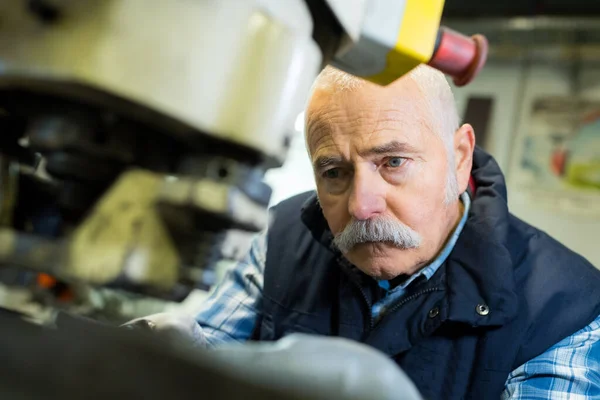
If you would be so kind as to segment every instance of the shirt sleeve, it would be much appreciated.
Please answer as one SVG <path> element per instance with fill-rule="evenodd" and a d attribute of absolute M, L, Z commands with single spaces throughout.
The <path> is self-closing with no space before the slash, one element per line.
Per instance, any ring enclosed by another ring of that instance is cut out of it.
<path fill-rule="evenodd" d="M 200 328 L 200 338 L 198 342 L 210 347 L 229 342 L 241 342 L 249 339 L 253 332 L 257 321 L 261 313 L 263 282 L 266 254 L 266 231 L 254 238 L 250 251 L 244 259 L 227 272 L 223 280 L 216 289 L 203 304 L 196 318 Z"/>
<path fill-rule="evenodd" d="M 510 374 L 506 383 L 502 399 L 518 400 L 565 399 L 600 399 L 600 316 L 589 325 L 558 343 L 541 355 L 525 363 Z"/>

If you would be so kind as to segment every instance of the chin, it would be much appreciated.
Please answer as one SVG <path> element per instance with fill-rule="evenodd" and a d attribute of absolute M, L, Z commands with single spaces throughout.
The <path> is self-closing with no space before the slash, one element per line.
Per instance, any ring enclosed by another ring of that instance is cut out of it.
<path fill-rule="evenodd" d="M 380 280 L 388 280 L 404 274 L 412 274 L 420 268 L 420 264 L 416 249 L 400 249 L 392 245 L 384 243 L 368 243 L 358 245 L 348 252 L 345 256 L 350 262 L 366 274 Z"/>

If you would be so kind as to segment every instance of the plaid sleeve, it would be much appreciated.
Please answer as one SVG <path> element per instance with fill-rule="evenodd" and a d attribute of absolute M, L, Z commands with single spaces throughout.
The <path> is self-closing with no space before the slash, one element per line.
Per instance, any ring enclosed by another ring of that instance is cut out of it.
<path fill-rule="evenodd" d="M 266 231 L 254 239 L 250 252 L 244 259 L 227 272 L 223 280 L 210 297 L 204 302 L 200 311 L 195 318 L 201 329 L 201 343 L 211 346 L 234 341 L 244 341 L 250 338 L 255 326 L 261 310 L 263 281 L 266 253 Z"/>
<path fill-rule="evenodd" d="M 550 399 L 555 400 L 568 399 L 572 400 L 581 399 L 600 399 L 600 316 L 595 321 L 581 330 L 561 341 L 541 355 L 529 361 L 512 372 L 507 380 L 502 399 L 521 400 L 533 400 Z"/>

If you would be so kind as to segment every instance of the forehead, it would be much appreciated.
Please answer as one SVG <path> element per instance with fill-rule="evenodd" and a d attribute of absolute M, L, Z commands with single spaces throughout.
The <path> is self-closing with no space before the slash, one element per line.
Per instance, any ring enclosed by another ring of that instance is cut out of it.
<path fill-rule="evenodd" d="M 376 145 L 384 141 L 399 140 L 416 147 L 425 140 L 429 139 L 434 130 L 433 118 L 420 90 L 405 83 L 402 90 L 392 90 L 398 88 L 362 87 L 353 91 L 334 92 L 330 90 L 315 90 L 307 109 L 306 140 L 311 157 L 317 152 L 339 147 L 342 142 L 357 147 L 362 147 Z"/>

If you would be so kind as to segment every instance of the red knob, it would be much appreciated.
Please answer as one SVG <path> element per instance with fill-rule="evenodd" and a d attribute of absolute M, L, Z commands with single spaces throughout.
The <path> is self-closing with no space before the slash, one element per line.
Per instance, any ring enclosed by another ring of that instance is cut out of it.
<path fill-rule="evenodd" d="M 438 34 L 438 39 L 433 56 L 428 64 L 433 67 L 453 77 L 453 81 L 458 86 L 463 86 L 471 82 L 481 69 L 486 62 L 488 50 L 488 44 L 487 40 L 484 36 L 479 34 L 469 37 L 445 27 L 441 27 Z"/>

